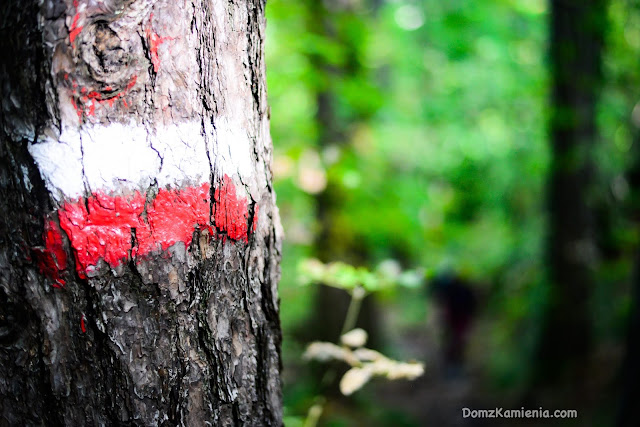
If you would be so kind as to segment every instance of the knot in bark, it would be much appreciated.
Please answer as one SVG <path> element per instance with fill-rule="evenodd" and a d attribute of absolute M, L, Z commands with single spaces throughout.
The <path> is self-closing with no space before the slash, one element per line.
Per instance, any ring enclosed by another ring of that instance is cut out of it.
<path fill-rule="evenodd" d="M 145 58 L 140 38 L 135 32 L 121 35 L 109 26 L 109 22 L 105 20 L 96 20 L 87 26 L 80 36 L 78 47 L 81 60 L 85 64 L 89 76 L 99 86 L 110 87 L 110 92 L 116 93 L 126 87 L 137 70 L 138 58 Z"/>

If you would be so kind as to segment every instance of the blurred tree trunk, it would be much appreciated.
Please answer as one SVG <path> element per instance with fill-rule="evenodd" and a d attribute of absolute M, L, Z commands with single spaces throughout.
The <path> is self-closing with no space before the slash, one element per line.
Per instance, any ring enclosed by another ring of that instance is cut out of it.
<path fill-rule="evenodd" d="M 263 57 L 264 2 L 203 0 L 194 2 L 150 1 L 3 1 L 0 7 L 1 83 L 0 150 L 0 425 L 281 425 L 280 350 L 277 286 L 280 252 L 279 221 L 271 183 L 271 155 Z"/>
<path fill-rule="evenodd" d="M 626 354 L 624 362 L 621 370 L 622 386 L 622 396 L 616 425 L 620 427 L 630 427 L 637 426 L 639 417 L 637 411 L 640 400 L 640 250 L 637 251 L 635 262 L 635 266 L 633 278 L 632 299 L 632 307 L 627 331 Z"/>
<path fill-rule="evenodd" d="M 582 369 L 591 345 L 591 328 L 588 303 L 593 282 L 593 274 L 597 257 L 593 211 L 593 182 L 594 175 L 593 148 L 596 138 L 596 106 L 601 84 L 601 62 L 607 10 L 605 0 L 586 2 L 575 0 L 552 0 L 550 19 L 551 42 L 550 49 L 552 108 L 549 133 L 551 139 L 552 161 L 548 186 L 549 200 L 548 268 L 551 285 L 550 299 L 539 348 L 537 380 L 544 384 L 553 384 L 561 381 L 560 374 L 566 374 L 577 381 L 583 374 Z"/>
<path fill-rule="evenodd" d="M 631 309 L 627 327 L 626 348 L 626 354 L 620 372 L 622 386 L 621 399 L 616 425 L 620 427 L 629 427 L 636 426 L 638 422 L 637 406 L 640 401 L 640 277 L 640 246 L 635 252 L 634 267 L 631 279 Z M 629 193 L 628 202 L 625 206 L 628 217 L 637 229 L 640 225 L 640 124 L 632 118 L 632 129 L 634 133 L 633 143 L 631 151 L 633 158 L 626 176 L 629 187 Z"/>
<path fill-rule="evenodd" d="M 326 52 L 309 55 L 314 68 L 320 75 L 320 81 L 316 93 L 316 120 L 318 132 L 317 147 L 326 164 L 326 153 L 331 152 L 338 153 L 337 157 L 346 155 L 351 149 L 349 145 L 349 129 L 357 121 L 358 117 L 344 118 L 337 114 L 340 82 L 355 77 L 362 69 L 357 59 L 356 46 L 351 45 L 349 40 L 342 35 L 336 25 L 339 15 L 353 13 L 349 8 L 354 6 L 333 0 L 322 2 L 310 2 L 310 12 L 309 31 L 321 38 L 337 44 L 345 51 L 345 58 L 341 64 L 330 63 L 336 59 L 326 58 Z M 367 262 L 366 250 L 358 246 L 356 240 L 341 227 L 339 219 L 340 212 L 344 207 L 344 195 L 339 183 L 327 175 L 326 187 L 315 196 L 316 208 L 316 216 L 319 226 L 314 243 L 315 255 L 323 262 L 342 261 L 358 265 Z M 340 334 L 349 303 L 349 297 L 344 291 L 323 285 L 318 288 L 314 301 L 315 305 L 308 339 L 336 342 Z M 369 345 L 374 344 L 378 338 L 374 305 L 372 298 L 366 298 L 363 303 L 357 325 L 367 330 L 370 336 Z"/>

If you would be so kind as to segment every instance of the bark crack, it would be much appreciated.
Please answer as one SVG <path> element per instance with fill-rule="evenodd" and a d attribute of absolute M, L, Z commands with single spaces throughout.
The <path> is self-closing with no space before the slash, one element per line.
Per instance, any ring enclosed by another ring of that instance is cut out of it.
<path fill-rule="evenodd" d="M 148 223 L 148 208 L 152 205 L 156 198 L 159 190 L 158 187 L 157 179 L 154 178 L 148 187 L 145 193 L 145 202 L 142 213 L 141 212 L 140 216 L 147 225 Z"/>
<path fill-rule="evenodd" d="M 214 211 L 214 198 L 215 192 L 214 188 L 215 184 L 214 179 L 214 164 L 212 163 L 210 151 L 209 140 L 210 136 L 207 134 L 204 120 L 207 119 L 211 120 L 211 124 L 214 130 L 216 126 L 213 124 L 213 120 L 208 117 L 203 113 L 201 123 L 201 132 L 203 136 L 205 147 L 206 154 L 209 166 L 209 181 L 210 187 L 209 191 L 210 195 L 209 202 L 209 210 L 208 225 L 213 225 Z"/>
<path fill-rule="evenodd" d="M 84 144 L 82 134 L 83 133 L 79 133 L 78 136 L 80 145 L 81 161 L 81 166 L 83 185 L 85 190 L 85 194 L 91 194 L 91 189 L 89 183 L 88 178 L 85 172 L 85 161 Z M 84 197 L 85 206 L 88 213 L 89 211 L 88 198 Z"/>

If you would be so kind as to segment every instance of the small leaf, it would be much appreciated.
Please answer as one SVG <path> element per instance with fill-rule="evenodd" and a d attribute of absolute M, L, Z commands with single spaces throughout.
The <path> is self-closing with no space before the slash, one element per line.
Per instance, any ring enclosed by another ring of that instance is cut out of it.
<path fill-rule="evenodd" d="M 335 344 L 327 342 L 312 342 L 307 348 L 302 358 L 322 361 L 326 361 L 334 359 L 341 360 L 346 360 L 350 358 L 345 354 L 349 351 Z"/>
<path fill-rule="evenodd" d="M 343 395 L 347 396 L 360 389 L 363 385 L 367 383 L 371 377 L 372 374 L 370 370 L 366 368 L 362 368 L 354 367 L 347 371 L 342 378 L 340 382 L 340 390 Z"/>
<path fill-rule="evenodd" d="M 391 380 L 402 379 L 406 379 L 411 380 L 415 379 L 420 376 L 424 374 L 424 366 L 419 363 L 407 363 L 392 361 L 386 368 L 386 377 Z"/>
<path fill-rule="evenodd" d="M 341 341 L 343 344 L 353 348 L 363 347 L 366 343 L 368 336 L 366 331 L 360 328 L 356 328 L 348 332 L 341 336 Z"/>
<path fill-rule="evenodd" d="M 369 362 L 378 360 L 386 358 L 380 352 L 366 348 L 359 348 L 353 351 L 354 356 L 361 362 Z"/>
<path fill-rule="evenodd" d="M 414 270 L 408 270 L 402 273 L 398 278 L 398 284 L 404 287 L 414 289 L 420 288 L 424 282 L 424 278 L 425 272 L 421 269 Z"/>
<path fill-rule="evenodd" d="M 359 281 L 365 290 L 372 292 L 378 290 L 381 286 L 381 282 L 379 278 L 375 275 L 369 272 L 368 270 L 362 268 L 358 270 L 359 274 Z"/>
<path fill-rule="evenodd" d="M 308 285 L 315 282 L 321 282 L 325 273 L 325 265 L 316 259 L 307 259 L 298 264 L 299 279 L 303 285 Z"/>

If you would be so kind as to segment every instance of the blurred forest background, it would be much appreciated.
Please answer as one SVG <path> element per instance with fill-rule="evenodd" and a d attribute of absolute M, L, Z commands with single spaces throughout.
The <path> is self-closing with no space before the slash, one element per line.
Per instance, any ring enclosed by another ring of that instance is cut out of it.
<path fill-rule="evenodd" d="M 280 291 L 283 344 L 285 419 L 288 426 L 304 425 L 310 407 L 323 398 L 319 425 L 340 426 L 494 425 L 496 420 L 463 420 L 461 408 L 579 409 L 578 420 L 532 420 L 525 425 L 640 426 L 639 416 L 629 409 L 640 405 L 638 288 L 640 186 L 640 3 L 632 0 L 473 0 L 268 0 L 266 57 L 274 156 L 275 185 L 285 233 Z M 413 381 L 374 380 L 348 398 L 341 396 L 321 365 L 308 363 L 302 356 L 308 343 L 315 340 L 337 341 L 348 307 L 347 293 L 320 285 L 304 286 L 303 261 L 311 257 L 326 263 L 340 261 L 392 279 L 396 285 L 384 286 L 365 299 L 358 322 L 369 334 L 369 346 L 397 359 L 424 361 L 426 374 Z"/>

